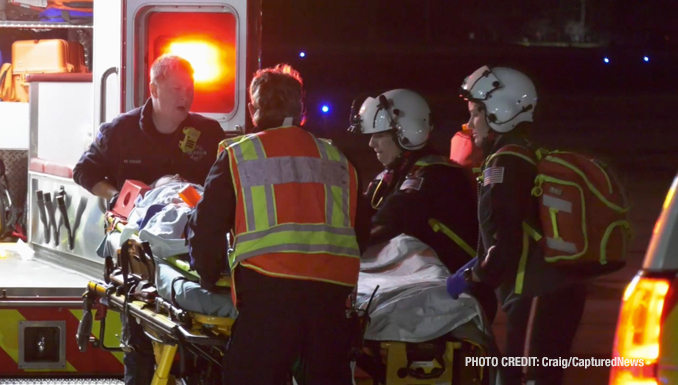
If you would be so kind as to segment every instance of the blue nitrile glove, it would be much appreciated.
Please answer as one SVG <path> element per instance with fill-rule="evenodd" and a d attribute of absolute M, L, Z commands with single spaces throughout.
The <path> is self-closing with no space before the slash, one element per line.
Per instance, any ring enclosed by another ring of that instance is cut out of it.
<path fill-rule="evenodd" d="M 456 273 L 448 278 L 446 284 L 448 293 L 453 299 L 457 300 L 459 297 L 459 295 L 468 289 L 468 283 L 464 277 L 462 273 Z"/>
<path fill-rule="evenodd" d="M 460 294 L 468 290 L 469 284 L 466 280 L 464 276 L 464 271 L 473 267 L 476 263 L 478 257 L 475 257 L 468 262 L 449 277 L 446 282 L 447 290 L 448 294 L 454 299 L 458 299 Z"/>

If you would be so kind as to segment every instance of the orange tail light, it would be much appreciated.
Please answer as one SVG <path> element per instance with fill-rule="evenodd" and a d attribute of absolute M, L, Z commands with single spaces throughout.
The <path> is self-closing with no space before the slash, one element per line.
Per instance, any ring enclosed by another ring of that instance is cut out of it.
<path fill-rule="evenodd" d="M 642 360 L 642 365 L 632 366 L 617 366 L 612 368 L 609 385 L 657 385 L 655 371 L 660 349 L 659 345 L 662 323 L 662 314 L 665 300 L 670 286 L 668 281 L 663 279 L 636 276 L 625 290 L 616 333 L 614 351 L 614 357 L 620 357 L 626 359 L 637 359 Z"/>

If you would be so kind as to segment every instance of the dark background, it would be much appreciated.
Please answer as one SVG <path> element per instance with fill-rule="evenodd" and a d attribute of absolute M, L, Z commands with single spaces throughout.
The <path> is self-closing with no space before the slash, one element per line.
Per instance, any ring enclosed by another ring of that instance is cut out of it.
<path fill-rule="evenodd" d="M 263 0 L 263 67 L 287 62 L 300 71 L 307 89 L 308 128 L 320 135 L 334 139 L 349 152 L 362 153 L 370 174 L 379 170 L 365 138 L 345 135 L 352 100 L 365 92 L 372 95 L 394 88 L 409 88 L 419 92 L 428 100 L 434 114 L 435 128 L 432 141 L 443 152 L 449 151 L 449 140 L 467 119 L 466 104 L 459 99 L 457 90 L 465 77 L 482 65 L 509 66 L 525 72 L 535 81 L 539 95 L 534 136 L 546 145 L 588 151 L 606 158 L 623 168 L 661 168 L 674 171 L 676 164 L 676 71 L 678 44 L 678 2 L 665 0 L 626 1 L 590 0 L 585 2 L 585 30 L 580 35 L 570 33 L 566 25 L 581 22 L 581 0 L 533 0 L 518 2 L 494 0 L 465 0 L 269 1 Z M 327 114 L 320 113 L 322 104 L 331 108 Z"/>

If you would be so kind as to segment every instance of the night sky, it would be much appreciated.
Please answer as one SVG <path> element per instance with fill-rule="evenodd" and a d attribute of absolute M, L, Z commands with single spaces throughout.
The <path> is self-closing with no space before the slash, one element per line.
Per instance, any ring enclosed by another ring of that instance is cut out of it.
<path fill-rule="evenodd" d="M 476 39 L 504 41 L 517 40 L 530 33 L 530 25 L 545 24 L 556 31 L 562 31 L 568 21 L 579 21 L 581 0 L 523 0 L 519 1 L 491 0 L 357 0 L 336 1 L 298 0 L 291 1 L 263 0 L 265 42 L 271 44 L 323 44 L 340 45 L 384 43 L 419 44 L 451 44 L 467 42 L 470 32 L 475 32 Z M 656 35 L 666 42 L 665 36 L 678 33 L 678 0 L 586 0 L 586 25 L 595 38 L 603 37 L 617 44 L 646 45 Z"/>

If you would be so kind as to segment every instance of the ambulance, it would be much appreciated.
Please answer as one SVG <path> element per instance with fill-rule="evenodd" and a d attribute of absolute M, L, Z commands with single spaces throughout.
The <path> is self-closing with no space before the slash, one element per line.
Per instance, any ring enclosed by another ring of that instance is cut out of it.
<path fill-rule="evenodd" d="M 47 38 L 12 41 L 11 59 L 5 57 L 12 70 L 1 83 L 13 85 L 14 98 L 0 102 L 0 158 L 4 158 L 4 167 L 0 168 L 0 234 L 22 238 L 20 226 L 7 227 L 10 219 L 16 224 L 19 211 L 25 218 L 25 241 L 0 243 L 0 378 L 119 377 L 123 374 L 122 353 L 119 346 L 120 316 L 115 312 L 95 311 L 91 342 L 100 349 L 79 349 L 75 338 L 83 310 L 83 294 L 91 279 L 103 280 L 105 261 L 96 254 L 106 226 L 103 219 L 107 203 L 76 185 L 72 179 L 73 167 L 92 141 L 102 123 L 109 122 L 121 113 L 142 106 L 149 95 L 149 69 L 155 58 L 166 53 L 174 53 L 189 59 L 195 70 L 195 95 L 193 111 L 217 120 L 226 132 L 234 135 L 244 132 L 246 125 L 246 85 L 260 64 L 261 2 L 254 0 L 104 0 L 90 1 L 92 19 L 74 22 L 79 10 L 62 1 L 42 0 L 16 0 L 0 6 L 0 15 L 11 16 L 10 9 L 45 10 L 55 3 L 75 17 L 70 21 L 30 20 L 0 20 L 0 36 L 8 36 L 19 30 L 33 32 Z M 103 328 L 106 336 L 98 335 Z"/>

